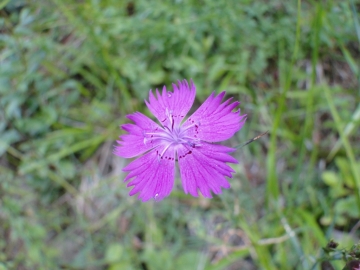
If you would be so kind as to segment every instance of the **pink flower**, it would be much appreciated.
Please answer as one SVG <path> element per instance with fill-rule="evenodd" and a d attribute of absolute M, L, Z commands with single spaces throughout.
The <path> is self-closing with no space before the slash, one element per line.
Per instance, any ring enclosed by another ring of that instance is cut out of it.
<path fill-rule="evenodd" d="M 114 154 L 125 158 L 131 158 L 140 156 L 122 170 L 129 172 L 124 181 L 132 180 L 126 186 L 134 186 L 129 195 L 140 193 L 138 199 L 145 201 L 150 199 L 161 200 L 170 194 L 173 187 L 175 176 L 175 163 L 178 162 L 184 193 L 198 197 L 198 188 L 204 197 L 212 198 L 211 193 L 220 194 L 222 188 L 231 188 L 226 178 L 231 178 L 234 170 L 225 163 L 238 163 L 236 159 L 228 155 L 236 149 L 212 143 L 229 139 L 242 127 L 246 119 L 246 115 L 240 115 L 240 110 L 232 111 L 239 105 L 238 101 L 231 103 L 232 98 L 222 102 L 225 92 L 217 95 L 213 92 L 207 99 L 186 121 L 182 122 L 194 102 L 196 91 L 195 83 L 184 80 L 173 85 L 173 92 L 167 92 L 165 85 L 161 94 L 156 89 L 156 98 L 150 89 L 149 101 L 145 101 L 148 108 L 161 124 L 159 125 L 138 111 L 126 117 L 135 123 L 121 125 L 128 134 L 120 136 L 119 145 L 115 146 Z"/>

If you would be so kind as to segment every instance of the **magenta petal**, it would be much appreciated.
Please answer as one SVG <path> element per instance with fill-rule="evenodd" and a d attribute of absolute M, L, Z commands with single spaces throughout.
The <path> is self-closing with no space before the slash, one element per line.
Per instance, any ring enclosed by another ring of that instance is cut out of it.
<path fill-rule="evenodd" d="M 165 155 L 161 158 L 159 157 L 158 153 L 161 153 L 163 147 L 157 147 L 159 148 L 158 152 L 155 149 L 135 160 L 122 170 L 130 172 L 124 181 L 131 179 L 127 186 L 135 186 L 130 192 L 129 195 L 133 195 L 140 192 L 138 199 L 143 201 L 147 201 L 152 198 L 158 201 L 169 195 L 173 187 L 175 172 L 175 156 L 174 151 L 167 151 Z"/>
<path fill-rule="evenodd" d="M 213 92 L 209 97 L 186 121 L 183 126 L 185 130 L 187 127 L 187 136 L 210 142 L 217 142 L 229 139 L 231 137 L 242 127 L 246 119 L 246 115 L 240 115 L 240 110 L 233 112 L 233 110 L 240 102 L 236 102 L 230 103 L 231 99 L 221 103 L 222 99 L 225 95 L 225 91 L 216 96 Z"/>
<path fill-rule="evenodd" d="M 191 79 L 189 86 L 188 81 L 184 80 L 182 81 L 178 81 L 178 85 L 173 84 L 173 92 L 167 91 L 165 85 L 161 93 L 156 89 L 156 98 L 150 90 L 149 97 L 149 102 L 145 101 L 146 105 L 155 117 L 160 121 L 163 126 L 171 126 L 170 118 L 173 118 L 174 125 L 178 125 L 186 115 L 190 109 L 194 101 L 196 92 L 196 87 Z"/>
<path fill-rule="evenodd" d="M 205 197 L 211 198 L 211 192 L 217 194 L 221 194 L 221 188 L 229 188 L 230 185 L 224 176 L 232 177 L 233 169 L 224 163 L 226 162 L 237 163 L 237 160 L 226 153 L 232 152 L 234 149 L 218 145 L 209 144 L 204 142 L 200 147 L 192 148 L 184 146 L 178 149 L 178 156 L 181 179 L 185 193 L 189 193 L 194 196 L 198 196 L 198 188 Z"/>
<path fill-rule="evenodd" d="M 149 150 L 157 146 L 160 142 L 155 140 L 151 140 L 151 137 L 146 135 L 146 131 L 147 132 L 155 131 L 161 129 L 159 125 L 146 116 L 138 112 L 136 112 L 126 117 L 135 122 L 135 124 L 126 124 L 122 125 L 122 129 L 130 133 L 120 136 L 119 145 L 114 147 L 114 154 L 126 158 L 131 158 L 139 155 L 144 153 Z"/>

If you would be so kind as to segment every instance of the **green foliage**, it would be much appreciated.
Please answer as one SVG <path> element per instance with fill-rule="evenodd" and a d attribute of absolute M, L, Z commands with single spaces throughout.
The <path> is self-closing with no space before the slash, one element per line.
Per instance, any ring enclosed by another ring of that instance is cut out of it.
<path fill-rule="evenodd" d="M 346 270 L 355 270 L 360 267 L 360 243 L 352 245 L 350 248 L 338 248 L 338 243 L 332 240 L 330 240 L 327 245 L 323 248 L 324 252 L 325 252 L 324 257 L 322 260 L 326 262 L 329 260 L 337 260 L 341 257 L 343 260 L 347 262 L 345 266 L 341 269 Z"/>
<path fill-rule="evenodd" d="M 357 220 L 360 215 L 359 207 L 357 203 L 356 196 L 354 176 L 351 174 L 351 170 L 350 165 L 346 159 L 341 157 L 335 158 L 335 163 L 339 169 L 339 173 L 335 173 L 334 171 L 324 171 L 322 174 L 323 181 L 330 187 L 329 193 L 330 197 L 334 200 L 333 213 L 328 213 L 328 216 L 324 216 L 322 219 L 324 225 L 329 225 L 333 222 L 338 226 L 345 226 L 351 222 L 351 220 Z M 360 164 L 358 164 L 356 169 L 360 169 Z"/>
<path fill-rule="evenodd" d="M 319 269 L 322 260 L 341 270 L 345 264 L 338 255 L 326 257 L 321 250 L 332 237 L 339 243 L 341 250 L 353 245 L 359 237 L 360 196 L 359 143 L 359 55 L 360 27 L 356 5 L 351 1 L 234 1 L 196 0 L 166 1 L 71 0 L 35 1 L 10 0 L 0 2 L 0 269 L 200 269 Z M 194 80 L 197 86 L 196 106 L 213 91 L 227 90 L 228 95 L 242 101 L 241 108 L 248 116 L 246 126 L 228 143 L 235 146 L 269 129 L 271 138 L 263 137 L 233 154 L 241 163 L 233 167 L 237 173 L 231 181 L 232 188 L 212 200 L 185 196 L 178 185 L 171 196 L 160 203 L 152 202 L 143 204 L 128 196 L 121 171 L 126 161 L 111 154 L 112 146 L 120 133 L 118 126 L 127 121 L 125 115 L 136 110 L 148 113 L 142 100 L 148 97 L 148 91 L 184 78 Z"/>

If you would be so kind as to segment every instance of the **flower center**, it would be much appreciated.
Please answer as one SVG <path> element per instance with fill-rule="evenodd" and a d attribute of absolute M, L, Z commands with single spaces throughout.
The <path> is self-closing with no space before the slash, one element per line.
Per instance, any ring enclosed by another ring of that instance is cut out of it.
<path fill-rule="evenodd" d="M 158 145 L 165 146 L 161 153 L 157 152 L 159 159 L 163 159 L 164 156 L 169 149 L 176 151 L 176 146 L 183 145 L 187 148 L 193 148 L 201 146 L 200 139 L 189 136 L 188 131 L 193 128 L 199 125 L 194 123 L 186 128 L 181 127 L 181 123 L 175 125 L 174 117 L 171 110 L 170 112 L 167 108 L 165 114 L 167 118 L 163 121 L 167 124 L 163 124 L 163 128 L 154 130 L 154 131 L 144 133 L 144 145 L 148 142 L 152 143 L 156 141 L 161 141 Z"/>

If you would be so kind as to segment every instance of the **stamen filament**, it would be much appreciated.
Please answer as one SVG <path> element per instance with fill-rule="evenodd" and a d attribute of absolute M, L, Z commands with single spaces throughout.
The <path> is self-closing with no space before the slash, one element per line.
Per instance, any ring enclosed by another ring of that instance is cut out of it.
<path fill-rule="evenodd" d="M 164 149 L 160 156 L 160 157 L 164 157 L 163 156 L 170 146 L 174 144 L 174 142 L 173 142 L 169 144 L 164 148 Z"/>

